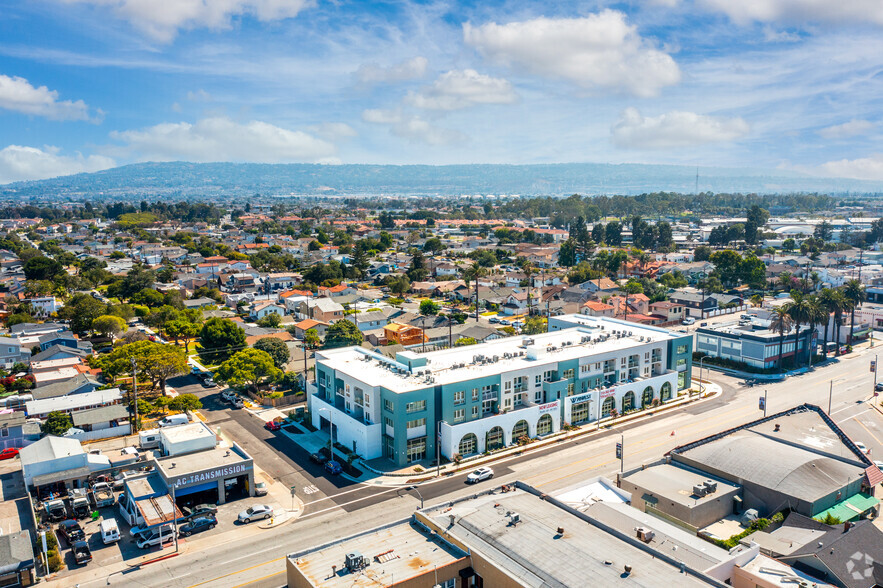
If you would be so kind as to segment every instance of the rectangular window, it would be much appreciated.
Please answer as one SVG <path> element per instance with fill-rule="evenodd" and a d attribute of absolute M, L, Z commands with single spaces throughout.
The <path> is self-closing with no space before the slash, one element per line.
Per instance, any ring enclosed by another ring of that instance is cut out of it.
<path fill-rule="evenodd" d="M 682 358 L 677 360 L 677 367 L 681 367 L 686 365 L 686 359 L 684 358 Z"/>
<path fill-rule="evenodd" d="M 4 437 L 8 437 L 9 435 L 9 431 L 7 427 L 2 427 L 4 428 L 0 429 L 0 436 Z"/>
<path fill-rule="evenodd" d="M 388 417 L 384 417 L 384 423 L 387 427 L 394 428 L 394 422 L 392 418 Z"/>
<path fill-rule="evenodd" d="M 388 399 L 384 399 L 384 410 L 391 412 L 394 412 L 394 402 Z"/>
<path fill-rule="evenodd" d="M 473 406 L 471 411 L 472 417 L 473 419 L 479 417 L 479 406 L 475 405 L 477 406 Z"/>
<path fill-rule="evenodd" d="M 570 379 L 574 377 L 574 370 L 572 369 L 568 369 L 563 372 L 562 379 Z"/>
<path fill-rule="evenodd" d="M 368 408 L 370 405 L 370 394 L 366 393 L 365 395 L 364 393 L 364 404 L 365 408 Z"/>
<path fill-rule="evenodd" d="M 454 395 L 454 404 L 457 405 L 461 405 L 465 403 L 465 391 L 456 391 Z"/>
<path fill-rule="evenodd" d="M 426 424 L 426 418 L 418 418 L 420 419 L 411 420 L 407 422 L 407 428 L 410 429 L 421 427 L 424 427 Z"/>
<path fill-rule="evenodd" d="M 506 393 L 511 392 L 512 388 L 512 381 L 507 381 L 505 382 L 504 383 L 504 389 Z"/>
<path fill-rule="evenodd" d="M 407 459 L 409 463 L 423 460 L 425 458 L 426 450 L 426 437 L 419 437 L 421 438 L 412 439 L 407 441 Z"/>
<path fill-rule="evenodd" d="M 538 403 L 542 403 L 543 399 L 543 391 L 538 389 L 535 393 L 535 402 Z"/>
<path fill-rule="evenodd" d="M 535 377 L 535 385 L 539 387 L 542 382 L 542 378 L 544 377 L 540 374 L 537 374 Z"/>
<path fill-rule="evenodd" d="M 687 352 L 688 345 L 679 345 L 677 348 L 677 353 L 679 354 L 683 354 Z"/>
<path fill-rule="evenodd" d="M 456 423 L 461 422 L 465 420 L 465 409 L 455 409 L 454 412 L 454 422 Z"/>
<path fill-rule="evenodd" d="M 574 394 L 574 383 L 570 382 L 572 383 L 568 383 L 567 388 L 567 396 L 570 396 Z"/>
<path fill-rule="evenodd" d="M 406 412 L 411 413 L 423 411 L 426 409 L 426 400 L 422 400 L 418 401 L 412 402 L 406 404 Z"/>
<path fill-rule="evenodd" d="M 473 402 L 478 401 L 479 397 L 479 392 L 478 388 L 473 388 L 472 391 L 472 400 Z"/>

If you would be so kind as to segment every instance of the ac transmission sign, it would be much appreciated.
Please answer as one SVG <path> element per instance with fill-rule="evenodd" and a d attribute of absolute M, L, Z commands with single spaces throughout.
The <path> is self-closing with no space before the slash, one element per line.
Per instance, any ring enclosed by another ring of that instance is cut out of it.
<path fill-rule="evenodd" d="M 183 476 L 176 479 L 174 485 L 177 488 L 198 484 L 214 480 L 220 478 L 225 478 L 247 472 L 251 468 L 244 464 L 238 464 Z"/>

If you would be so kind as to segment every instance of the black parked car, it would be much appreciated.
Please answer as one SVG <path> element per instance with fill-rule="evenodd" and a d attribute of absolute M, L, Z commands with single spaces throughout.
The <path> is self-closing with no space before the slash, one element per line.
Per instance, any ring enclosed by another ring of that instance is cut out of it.
<path fill-rule="evenodd" d="M 65 520 L 60 523 L 58 527 L 58 531 L 61 536 L 65 538 L 69 545 L 73 545 L 77 541 L 85 540 L 85 534 L 82 528 L 76 520 Z"/>
<path fill-rule="evenodd" d="M 204 515 L 209 515 L 213 516 L 217 514 L 218 510 L 217 506 L 213 504 L 199 504 L 193 507 L 182 509 L 187 517 L 194 518 Z"/>
<path fill-rule="evenodd" d="M 310 460 L 320 465 L 324 465 L 329 459 L 324 453 L 320 452 L 310 454 Z"/>
<path fill-rule="evenodd" d="M 202 531 L 206 529 L 212 529 L 216 526 L 217 522 L 216 518 L 212 515 L 201 515 L 191 519 L 186 523 L 179 527 L 179 535 L 187 537 L 194 533 Z"/>

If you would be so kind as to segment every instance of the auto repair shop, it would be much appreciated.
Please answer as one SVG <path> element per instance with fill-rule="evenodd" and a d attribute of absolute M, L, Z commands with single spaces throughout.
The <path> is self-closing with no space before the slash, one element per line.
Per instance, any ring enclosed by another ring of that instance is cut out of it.
<path fill-rule="evenodd" d="M 193 453 L 165 457 L 156 460 L 158 471 L 171 493 L 173 487 L 177 505 L 193 505 L 203 503 L 220 504 L 254 495 L 254 473 L 252 457 L 234 443 L 231 447 L 218 447 Z"/>

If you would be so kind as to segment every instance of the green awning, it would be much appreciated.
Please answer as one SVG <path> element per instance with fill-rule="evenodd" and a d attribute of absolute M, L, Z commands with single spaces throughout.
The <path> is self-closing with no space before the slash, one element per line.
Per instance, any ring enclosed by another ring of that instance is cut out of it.
<path fill-rule="evenodd" d="M 818 514 L 813 518 L 821 522 L 829 514 L 843 522 L 856 520 L 880 503 L 879 499 L 864 493 L 859 493 L 845 500 Z"/>

